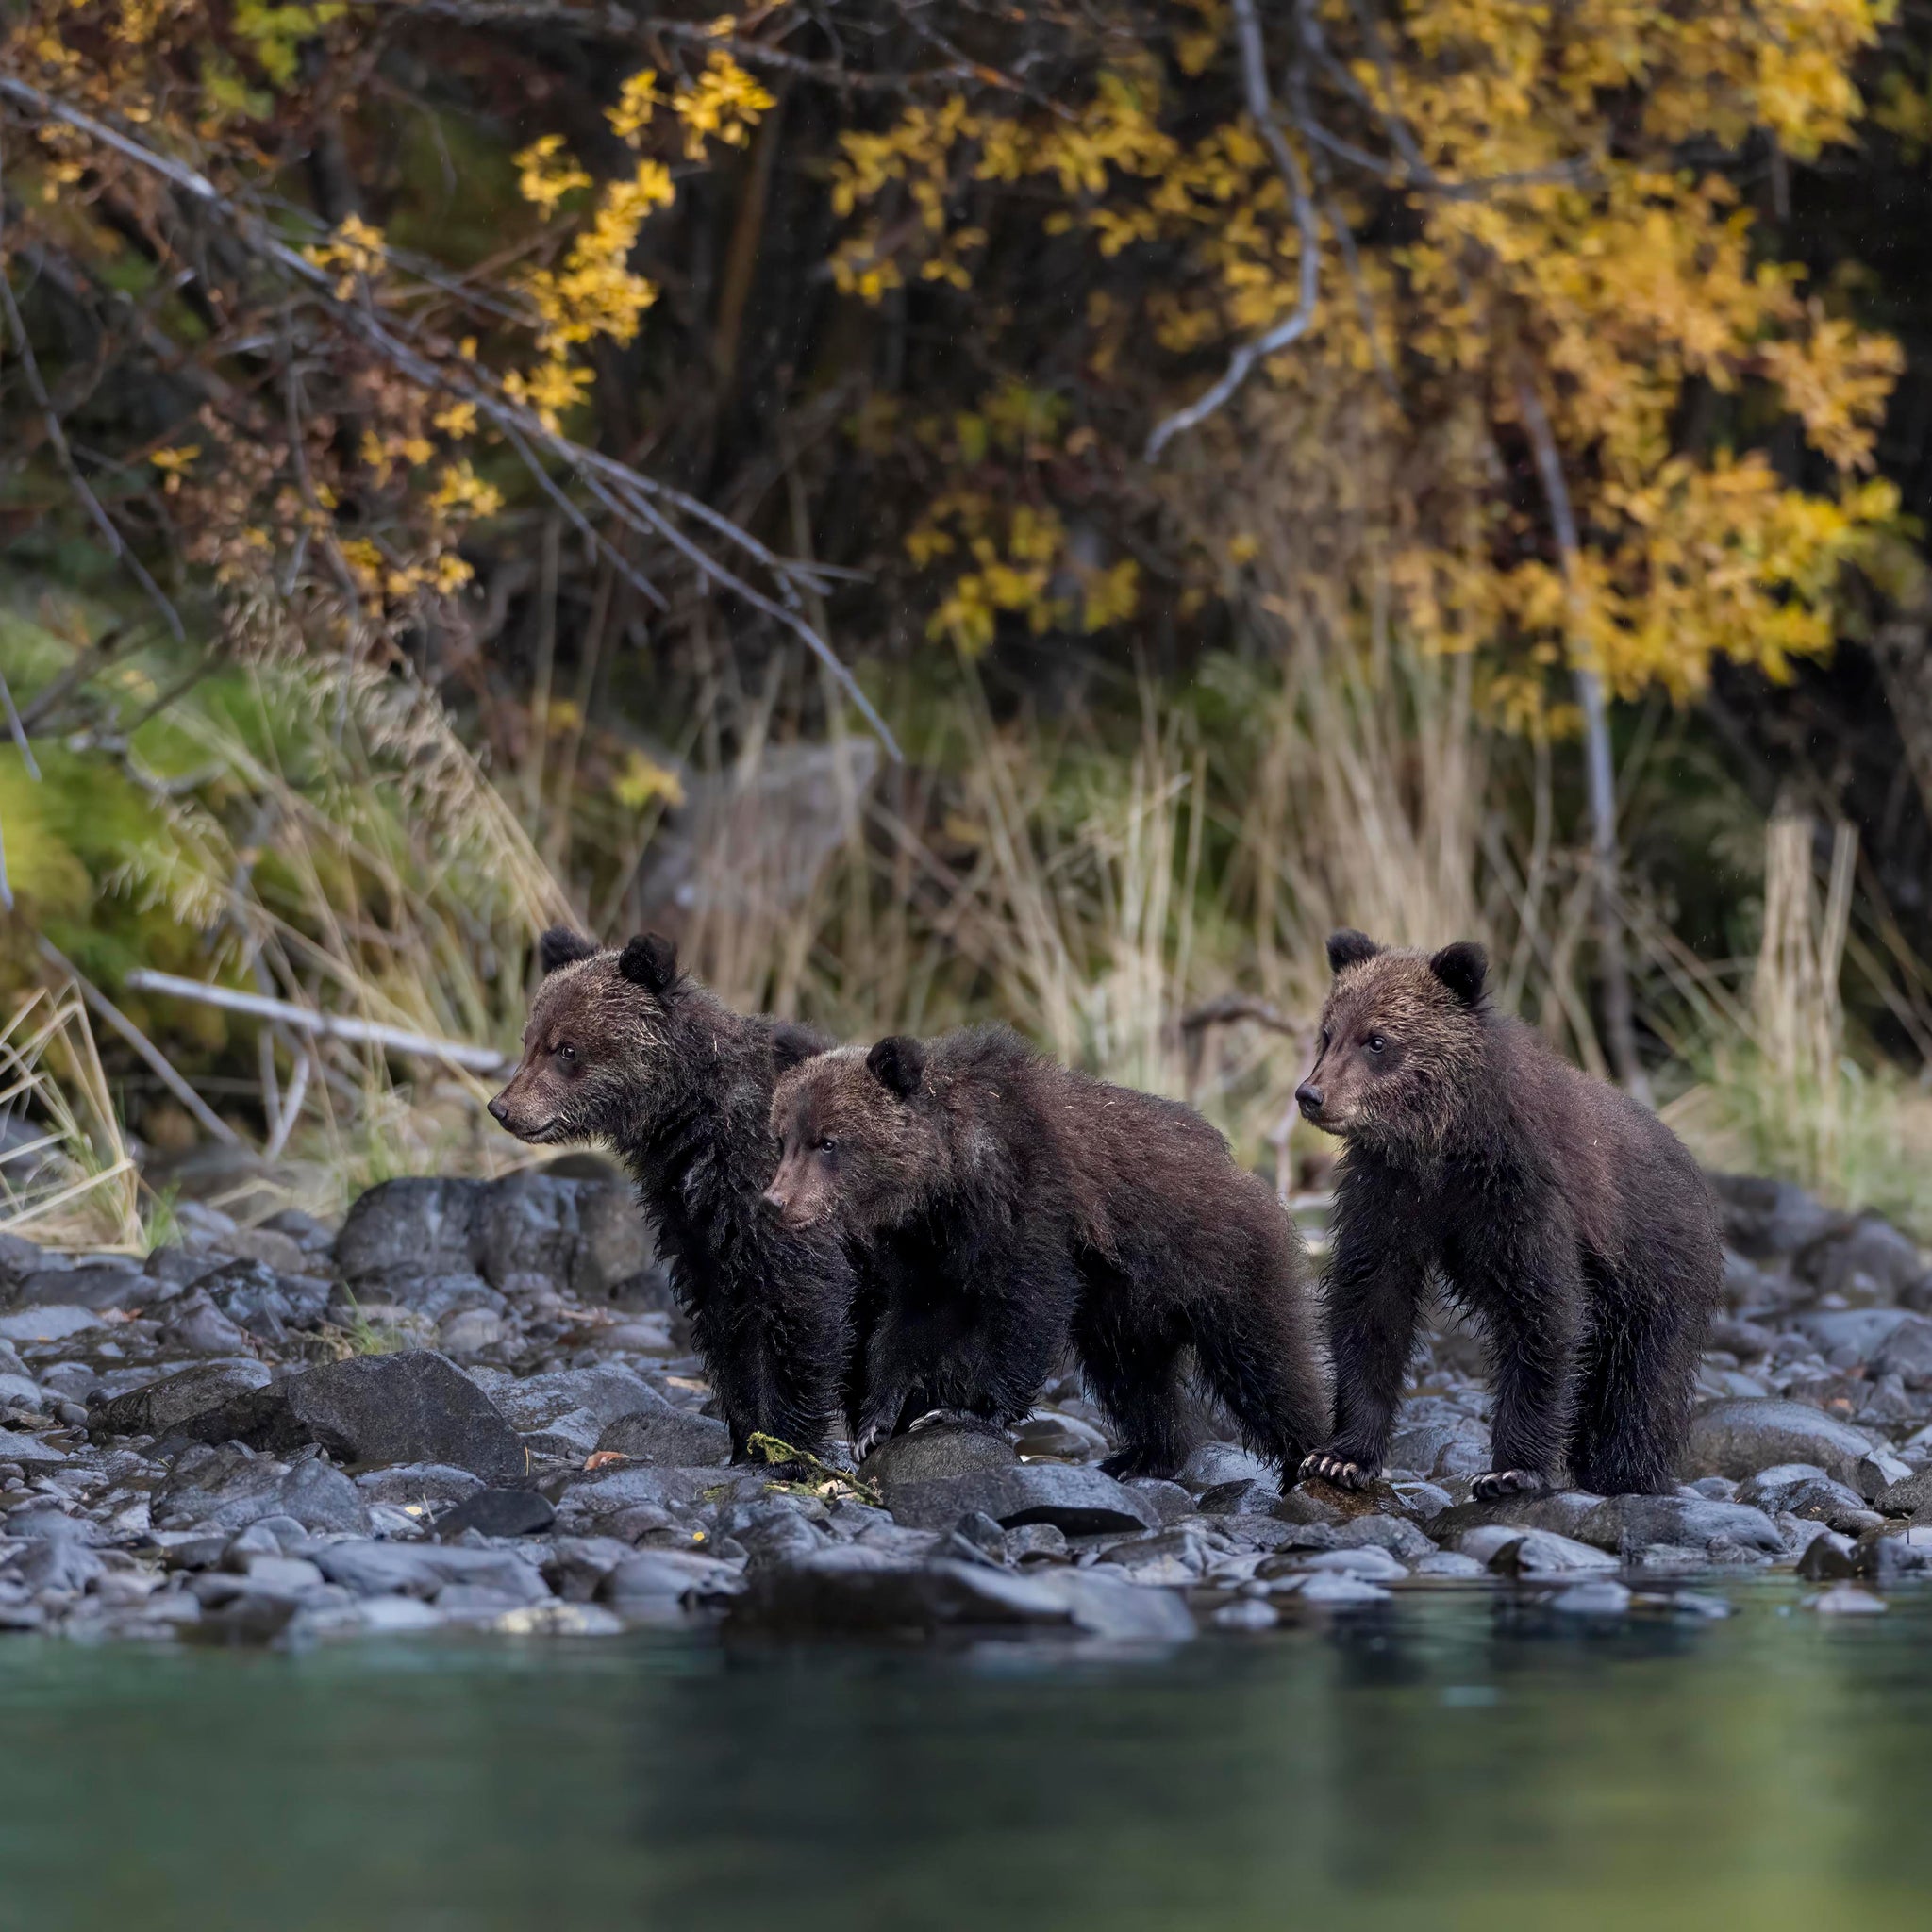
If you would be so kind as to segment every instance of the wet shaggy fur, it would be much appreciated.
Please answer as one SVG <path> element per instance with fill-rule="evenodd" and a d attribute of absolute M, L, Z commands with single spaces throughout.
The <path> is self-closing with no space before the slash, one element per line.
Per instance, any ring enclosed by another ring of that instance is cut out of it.
<path fill-rule="evenodd" d="M 804 1027 L 735 1012 L 678 969 L 671 943 L 655 936 L 632 940 L 620 954 L 557 928 L 541 942 L 545 974 L 531 1007 L 520 1066 L 490 1110 L 509 1131 L 537 1145 L 607 1141 L 624 1160 L 637 1186 L 741 1461 L 752 1434 L 762 1430 L 801 1450 L 822 1449 L 847 1366 L 851 1270 L 829 1232 L 786 1228 L 761 1202 L 776 1161 L 768 1117 L 778 1074 L 827 1043 Z"/>
<path fill-rule="evenodd" d="M 978 1028 L 923 1043 L 902 1037 L 809 1060 L 782 1078 L 772 1114 L 783 1154 L 771 1199 L 794 1225 L 838 1224 L 850 1243 L 867 1317 L 861 1447 L 931 1406 L 967 1411 L 1006 1424 L 1024 1415 L 1068 1341 L 1124 1446 L 1106 1466 L 1114 1474 L 1170 1474 L 1185 1457 L 1179 1380 L 1185 1349 L 1255 1448 L 1291 1468 L 1324 1433 L 1327 1412 L 1312 1351 L 1299 1238 L 1266 1186 L 1237 1166 L 1220 1134 L 1188 1108 L 1064 1071 L 1005 1028 Z"/>
<path fill-rule="evenodd" d="M 1358 932 L 1340 931 L 1328 941 L 1334 982 L 1324 1011 L 1319 1058 L 1297 1095 L 1307 1118 L 1344 1139 L 1325 1298 L 1337 1410 L 1336 1432 L 1307 1469 L 1359 1487 L 1381 1467 L 1414 1340 L 1421 1301 L 1433 1278 L 1485 1327 L 1493 1384 L 1492 1470 L 1474 1481 L 1478 1496 L 1546 1488 L 1566 1459 L 1573 1481 L 1594 1493 L 1669 1493 L 1685 1435 L 1700 1351 L 1720 1297 L 1723 1267 L 1715 1204 L 1699 1168 L 1667 1126 L 1623 1092 L 1564 1063 L 1531 1028 L 1487 1005 L 1483 951 L 1463 943 L 1433 955 L 1381 949 Z"/>

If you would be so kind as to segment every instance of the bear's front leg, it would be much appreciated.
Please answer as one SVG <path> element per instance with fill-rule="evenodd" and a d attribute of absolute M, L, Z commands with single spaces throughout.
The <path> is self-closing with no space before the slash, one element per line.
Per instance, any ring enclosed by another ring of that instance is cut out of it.
<path fill-rule="evenodd" d="M 1396 1178 L 1365 1163 L 1345 1168 L 1336 1201 L 1336 1247 L 1326 1284 L 1325 1325 L 1334 1378 L 1335 1429 L 1331 1439 L 1302 1460 L 1299 1479 L 1318 1477 L 1352 1491 L 1367 1488 L 1380 1474 L 1415 1338 L 1421 1294 L 1431 1262 L 1412 1196 Z"/>
<path fill-rule="evenodd" d="M 1573 1401 L 1576 1327 L 1583 1286 L 1574 1250 L 1557 1230 L 1543 1229 L 1521 1241 L 1501 1259 L 1508 1262 L 1458 1284 L 1483 1317 L 1493 1388 L 1491 1468 L 1471 1479 L 1472 1496 L 1477 1500 L 1544 1493 L 1553 1488 L 1568 1435 Z"/>

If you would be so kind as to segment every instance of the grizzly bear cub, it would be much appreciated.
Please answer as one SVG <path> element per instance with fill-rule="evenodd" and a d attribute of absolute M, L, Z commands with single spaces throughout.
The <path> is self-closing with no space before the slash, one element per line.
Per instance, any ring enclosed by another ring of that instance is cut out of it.
<path fill-rule="evenodd" d="M 838 1226 L 850 1244 L 866 1317 L 863 1409 L 853 1447 L 859 1455 L 928 1406 L 968 1412 L 1005 1425 L 1024 1416 L 1070 1338 L 1094 1398 L 1115 1424 L 1124 1447 L 1105 1466 L 1110 1474 L 1170 1474 L 1185 1457 L 1179 1379 L 1185 1348 L 1256 1450 L 1291 1469 L 1324 1434 L 1327 1411 L 1307 1330 L 1299 1237 L 1265 1185 L 1238 1167 L 1219 1133 L 1185 1106 L 1074 1074 L 1041 1058 L 1008 1028 L 967 1029 L 926 1043 L 901 1037 L 818 1057 L 782 1076 L 772 1110 L 782 1159 L 768 1199 L 789 1227 Z"/>
<path fill-rule="evenodd" d="M 520 1066 L 488 1109 L 509 1131 L 533 1145 L 604 1140 L 615 1147 L 638 1187 L 731 1435 L 735 1460 L 749 1459 L 749 1437 L 760 1430 L 807 1452 L 822 1448 L 847 1366 L 851 1270 L 829 1231 L 782 1226 L 761 1203 L 775 1162 L 768 1117 L 778 1074 L 827 1043 L 801 1026 L 737 1014 L 678 969 L 672 942 L 655 935 L 632 939 L 619 953 L 556 927 L 542 935 L 539 953 L 545 975 L 531 1005 Z"/>
<path fill-rule="evenodd" d="M 1686 1430 L 1699 1354 L 1720 1295 L 1723 1266 L 1715 1204 L 1699 1168 L 1667 1126 L 1620 1091 L 1572 1069 L 1524 1024 L 1492 1010 L 1485 998 L 1486 956 L 1476 944 L 1454 944 L 1433 955 L 1383 949 L 1357 930 L 1341 930 L 1327 943 L 1334 981 L 1324 1009 L 1318 1057 L 1296 1099 L 1308 1121 L 1343 1139 L 1325 1302 L 1338 1416 L 1335 1434 L 1303 1470 L 1359 1489 L 1381 1468 L 1414 1341 L 1421 1299 L 1433 1277 L 1485 1327 L 1493 1380 L 1492 1468 L 1471 1485 L 1477 1498 L 1547 1489 L 1566 1458 L 1572 1480 L 1594 1493 L 1669 1493 Z"/>

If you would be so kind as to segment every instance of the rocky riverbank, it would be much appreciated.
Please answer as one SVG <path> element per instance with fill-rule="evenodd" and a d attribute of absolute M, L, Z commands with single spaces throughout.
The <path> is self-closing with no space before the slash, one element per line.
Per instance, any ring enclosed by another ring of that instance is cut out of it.
<path fill-rule="evenodd" d="M 1367 1609 L 1405 1588 L 1491 1588 L 1550 1616 L 1697 1615 L 1722 1609 L 1722 1595 L 1685 1583 L 1744 1569 L 1794 1566 L 1818 1611 L 1881 1610 L 1890 1587 L 1932 1569 L 1932 1271 L 1911 1241 L 1877 1218 L 1842 1216 L 1781 1184 L 1725 1178 L 1728 1308 L 1711 1341 L 1684 1486 L 1675 1496 L 1472 1504 L 1467 1477 L 1487 1465 L 1486 1402 L 1472 1338 L 1451 1329 L 1434 1334 L 1397 1427 L 1389 1479 L 1359 1498 L 1313 1483 L 1288 1490 L 1233 1443 L 1206 1441 L 1175 1482 L 1113 1482 L 1095 1466 L 1112 1445 L 1074 1376 L 1061 1378 L 1014 1436 L 940 1424 L 888 1443 L 850 1480 L 828 1471 L 729 1468 L 727 1441 L 626 1189 L 617 1181 L 528 1174 L 497 1182 L 396 1180 L 363 1195 L 339 1230 L 290 1212 L 245 1228 L 201 1206 L 183 1208 L 181 1241 L 145 1257 L 57 1256 L 0 1236 L 0 1630 L 246 1643 L 447 1628 L 595 1635 L 647 1622 L 721 1623 L 727 1634 L 1034 1634 L 1155 1643 Z"/>

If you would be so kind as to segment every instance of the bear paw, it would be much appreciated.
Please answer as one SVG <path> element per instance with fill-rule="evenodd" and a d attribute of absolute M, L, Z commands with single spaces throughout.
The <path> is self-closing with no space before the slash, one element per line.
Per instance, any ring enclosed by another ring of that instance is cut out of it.
<path fill-rule="evenodd" d="M 1318 1451 L 1307 1456 L 1299 1466 L 1298 1480 L 1306 1480 L 1319 1478 L 1340 1488 L 1351 1491 L 1359 1491 L 1371 1486 L 1379 1472 L 1375 1466 L 1360 1464 L 1326 1451 Z"/>
<path fill-rule="evenodd" d="M 1176 1472 L 1176 1464 L 1145 1449 L 1129 1447 L 1105 1459 L 1099 1465 L 1101 1473 L 1118 1480 L 1138 1477 L 1172 1479 Z"/>
<path fill-rule="evenodd" d="M 1474 1477 L 1471 1483 L 1472 1498 L 1478 1501 L 1490 1501 L 1511 1495 L 1534 1495 L 1547 1492 L 1551 1487 L 1549 1479 L 1539 1472 L 1517 1469 L 1488 1471 Z"/>

